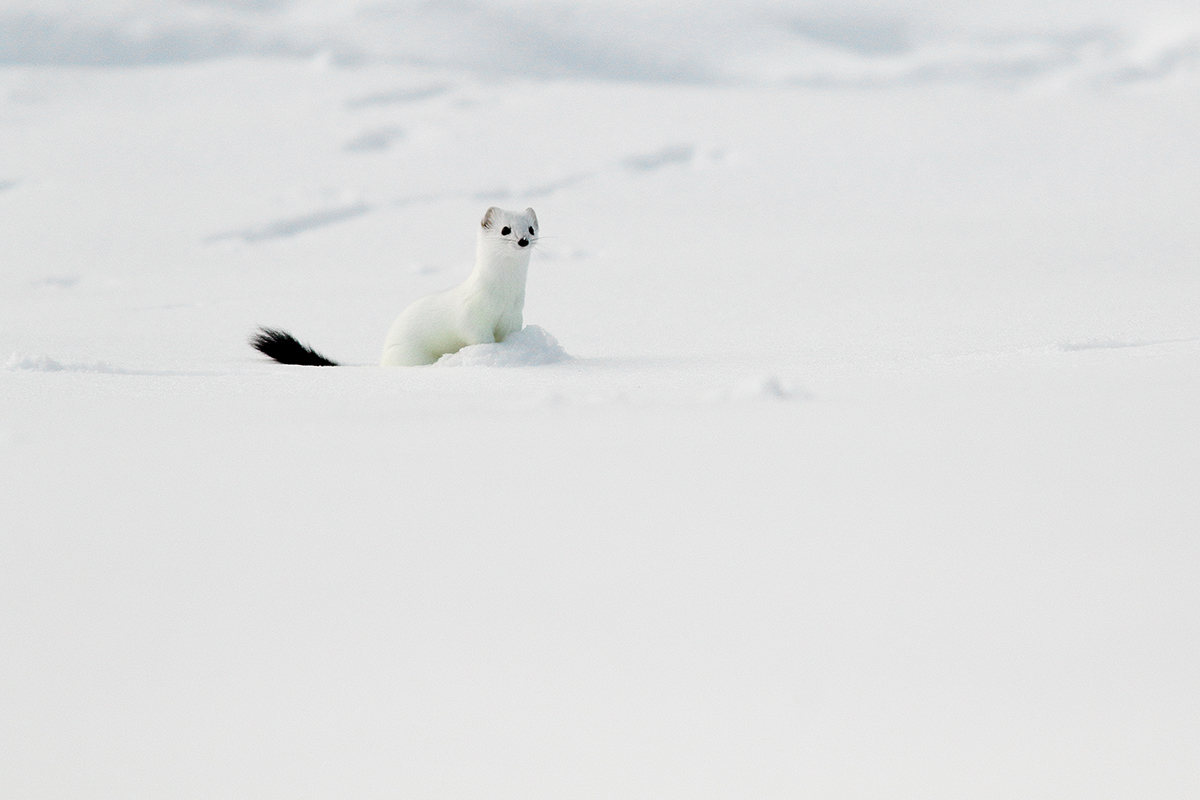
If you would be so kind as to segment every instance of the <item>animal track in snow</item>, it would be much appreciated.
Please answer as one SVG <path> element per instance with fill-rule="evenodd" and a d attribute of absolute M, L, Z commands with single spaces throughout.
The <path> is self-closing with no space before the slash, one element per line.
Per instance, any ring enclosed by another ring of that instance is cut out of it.
<path fill-rule="evenodd" d="M 619 168 L 634 173 L 651 173 L 671 166 L 692 164 L 697 158 L 697 147 L 689 144 L 676 144 L 650 153 L 630 155 L 619 161 Z M 487 202 L 508 200 L 512 198 L 523 199 L 533 199 L 550 196 L 562 190 L 574 187 L 596 177 L 597 172 L 583 172 L 516 190 L 505 188 L 497 188 L 479 192 L 474 195 L 475 199 Z M 720 160 L 724 154 L 718 153 L 711 156 L 715 160 Z"/>
<path fill-rule="evenodd" d="M 549 196 L 559 191 L 579 184 L 593 177 L 593 173 L 582 173 L 528 188 L 524 191 L 524 196 L 531 198 L 537 198 Z"/>
<path fill-rule="evenodd" d="M 377 152 L 389 149 L 393 143 L 404 137 L 404 132 L 398 127 L 384 127 L 365 131 L 343 145 L 343 150 L 347 152 L 356 153 Z"/>
<path fill-rule="evenodd" d="M 504 188 L 499 188 L 478 192 L 473 195 L 475 199 L 488 202 L 508 200 L 512 198 L 525 199 L 533 199 L 547 197 L 559 191 L 579 184 L 593 177 L 595 173 L 582 173 L 537 185 L 515 190 Z"/>
<path fill-rule="evenodd" d="M 231 239 L 240 239 L 245 242 L 252 243 L 273 239 L 293 236 L 303 232 L 334 224 L 361 216 L 372 210 L 372 206 L 365 203 L 358 203 L 353 205 L 326 209 L 295 217 L 280 219 L 255 228 L 218 234 L 207 237 L 203 242 L 210 243 Z"/>
<path fill-rule="evenodd" d="M 403 88 L 366 95 L 346 101 L 345 107 L 352 110 L 367 107 L 386 105 L 393 105 L 413 103 L 442 95 L 450 91 L 451 86 L 438 84 L 424 87 L 412 88 Z"/>
<path fill-rule="evenodd" d="M 81 280 L 79 276 L 65 275 L 61 276 L 48 276 L 30 283 L 34 286 L 46 286 L 60 288 L 71 288 L 77 285 Z"/>
<path fill-rule="evenodd" d="M 695 156 L 696 148 L 692 145 L 672 145 L 652 153 L 629 156 L 622 160 L 621 164 L 625 169 L 635 172 L 649 172 L 656 171 L 665 167 L 690 163 Z"/>
<path fill-rule="evenodd" d="M 326 209 L 304 215 L 277 220 L 261 226 L 207 236 L 205 244 L 236 238 L 251 243 L 293 236 L 300 233 L 350 220 L 372 211 L 373 207 L 365 203 Z M 501 202 L 515 198 L 522 201 L 549 197 L 561 191 L 579 186 L 615 168 L 611 167 L 598 171 L 574 173 L 564 177 L 515 189 L 502 186 L 473 193 L 472 198 L 486 203 Z M 693 164 L 697 158 L 697 147 L 691 144 L 675 144 L 650 153 L 630 155 L 618 162 L 616 168 L 635 173 L 651 173 L 671 166 Z M 399 128 L 385 127 L 364 132 L 343 146 L 347 152 L 361 153 L 383 150 L 405 134 Z M 422 195 L 393 200 L 389 205 L 396 207 L 445 199 L 445 195 Z M 718 152 L 710 156 L 718 160 L 724 156 Z"/>

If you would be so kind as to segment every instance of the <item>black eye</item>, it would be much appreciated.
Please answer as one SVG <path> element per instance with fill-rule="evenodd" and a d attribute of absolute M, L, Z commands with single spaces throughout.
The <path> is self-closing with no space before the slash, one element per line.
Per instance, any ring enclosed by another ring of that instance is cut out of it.
<path fill-rule="evenodd" d="M 506 236 L 510 234 L 511 232 L 511 228 L 507 226 L 506 226 L 502 228 L 501 233 Z"/>
<path fill-rule="evenodd" d="M 533 227 L 529 227 L 529 231 L 530 235 L 535 235 L 535 232 Z"/>

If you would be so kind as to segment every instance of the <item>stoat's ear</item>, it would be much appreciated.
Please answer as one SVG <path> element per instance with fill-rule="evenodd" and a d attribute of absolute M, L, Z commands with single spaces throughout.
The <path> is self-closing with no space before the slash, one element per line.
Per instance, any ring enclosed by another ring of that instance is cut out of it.
<path fill-rule="evenodd" d="M 528 217 L 532 220 L 535 228 L 538 226 L 536 214 L 532 208 L 527 208 L 525 212 Z"/>
<path fill-rule="evenodd" d="M 485 213 L 481 222 L 481 226 L 486 229 L 490 229 L 491 228 L 496 217 L 500 214 L 501 210 L 496 207 L 490 207 Z"/>

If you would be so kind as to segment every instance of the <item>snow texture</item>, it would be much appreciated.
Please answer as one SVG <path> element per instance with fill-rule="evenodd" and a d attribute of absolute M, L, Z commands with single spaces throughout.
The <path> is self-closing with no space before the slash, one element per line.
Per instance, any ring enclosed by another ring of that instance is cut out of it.
<path fill-rule="evenodd" d="M 736 400 L 777 400 L 808 399 L 807 394 L 790 386 L 790 384 L 773 375 L 764 375 L 741 379 L 732 386 L 729 392 L 729 398 Z"/>
<path fill-rule="evenodd" d="M 102 362 L 63 362 L 57 361 L 45 355 L 31 355 L 13 354 L 5 364 L 5 369 L 13 371 L 19 370 L 47 372 L 58 372 L 62 371 L 79 372 L 118 373 L 124 371 L 113 368 Z"/>
<path fill-rule="evenodd" d="M 1195 4 L 1109 0 L 905 2 L 544 0 L 0 0 L 0 583 L 0 798 L 131 800 L 167 798 L 747 798 L 1192 798 L 1200 795 L 1200 625 L 1200 85 Z M 538 212 L 521 332 L 501 343 L 467 348 L 430 367 L 376 367 L 389 323 L 415 299 L 459 284 L 472 270 L 476 225 L 490 204 Z M 291 368 L 266 359 L 246 343 L 260 325 L 276 326 L 353 368 Z"/>

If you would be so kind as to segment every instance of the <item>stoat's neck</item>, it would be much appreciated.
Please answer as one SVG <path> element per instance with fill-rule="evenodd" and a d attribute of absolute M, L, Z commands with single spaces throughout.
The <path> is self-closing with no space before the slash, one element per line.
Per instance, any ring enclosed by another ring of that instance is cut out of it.
<path fill-rule="evenodd" d="M 477 244 L 475 267 L 467 282 L 472 287 L 473 293 L 492 298 L 495 302 L 506 305 L 513 302 L 523 304 L 530 253 L 529 248 L 514 249 L 509 242 L 481 238 Z"/>

